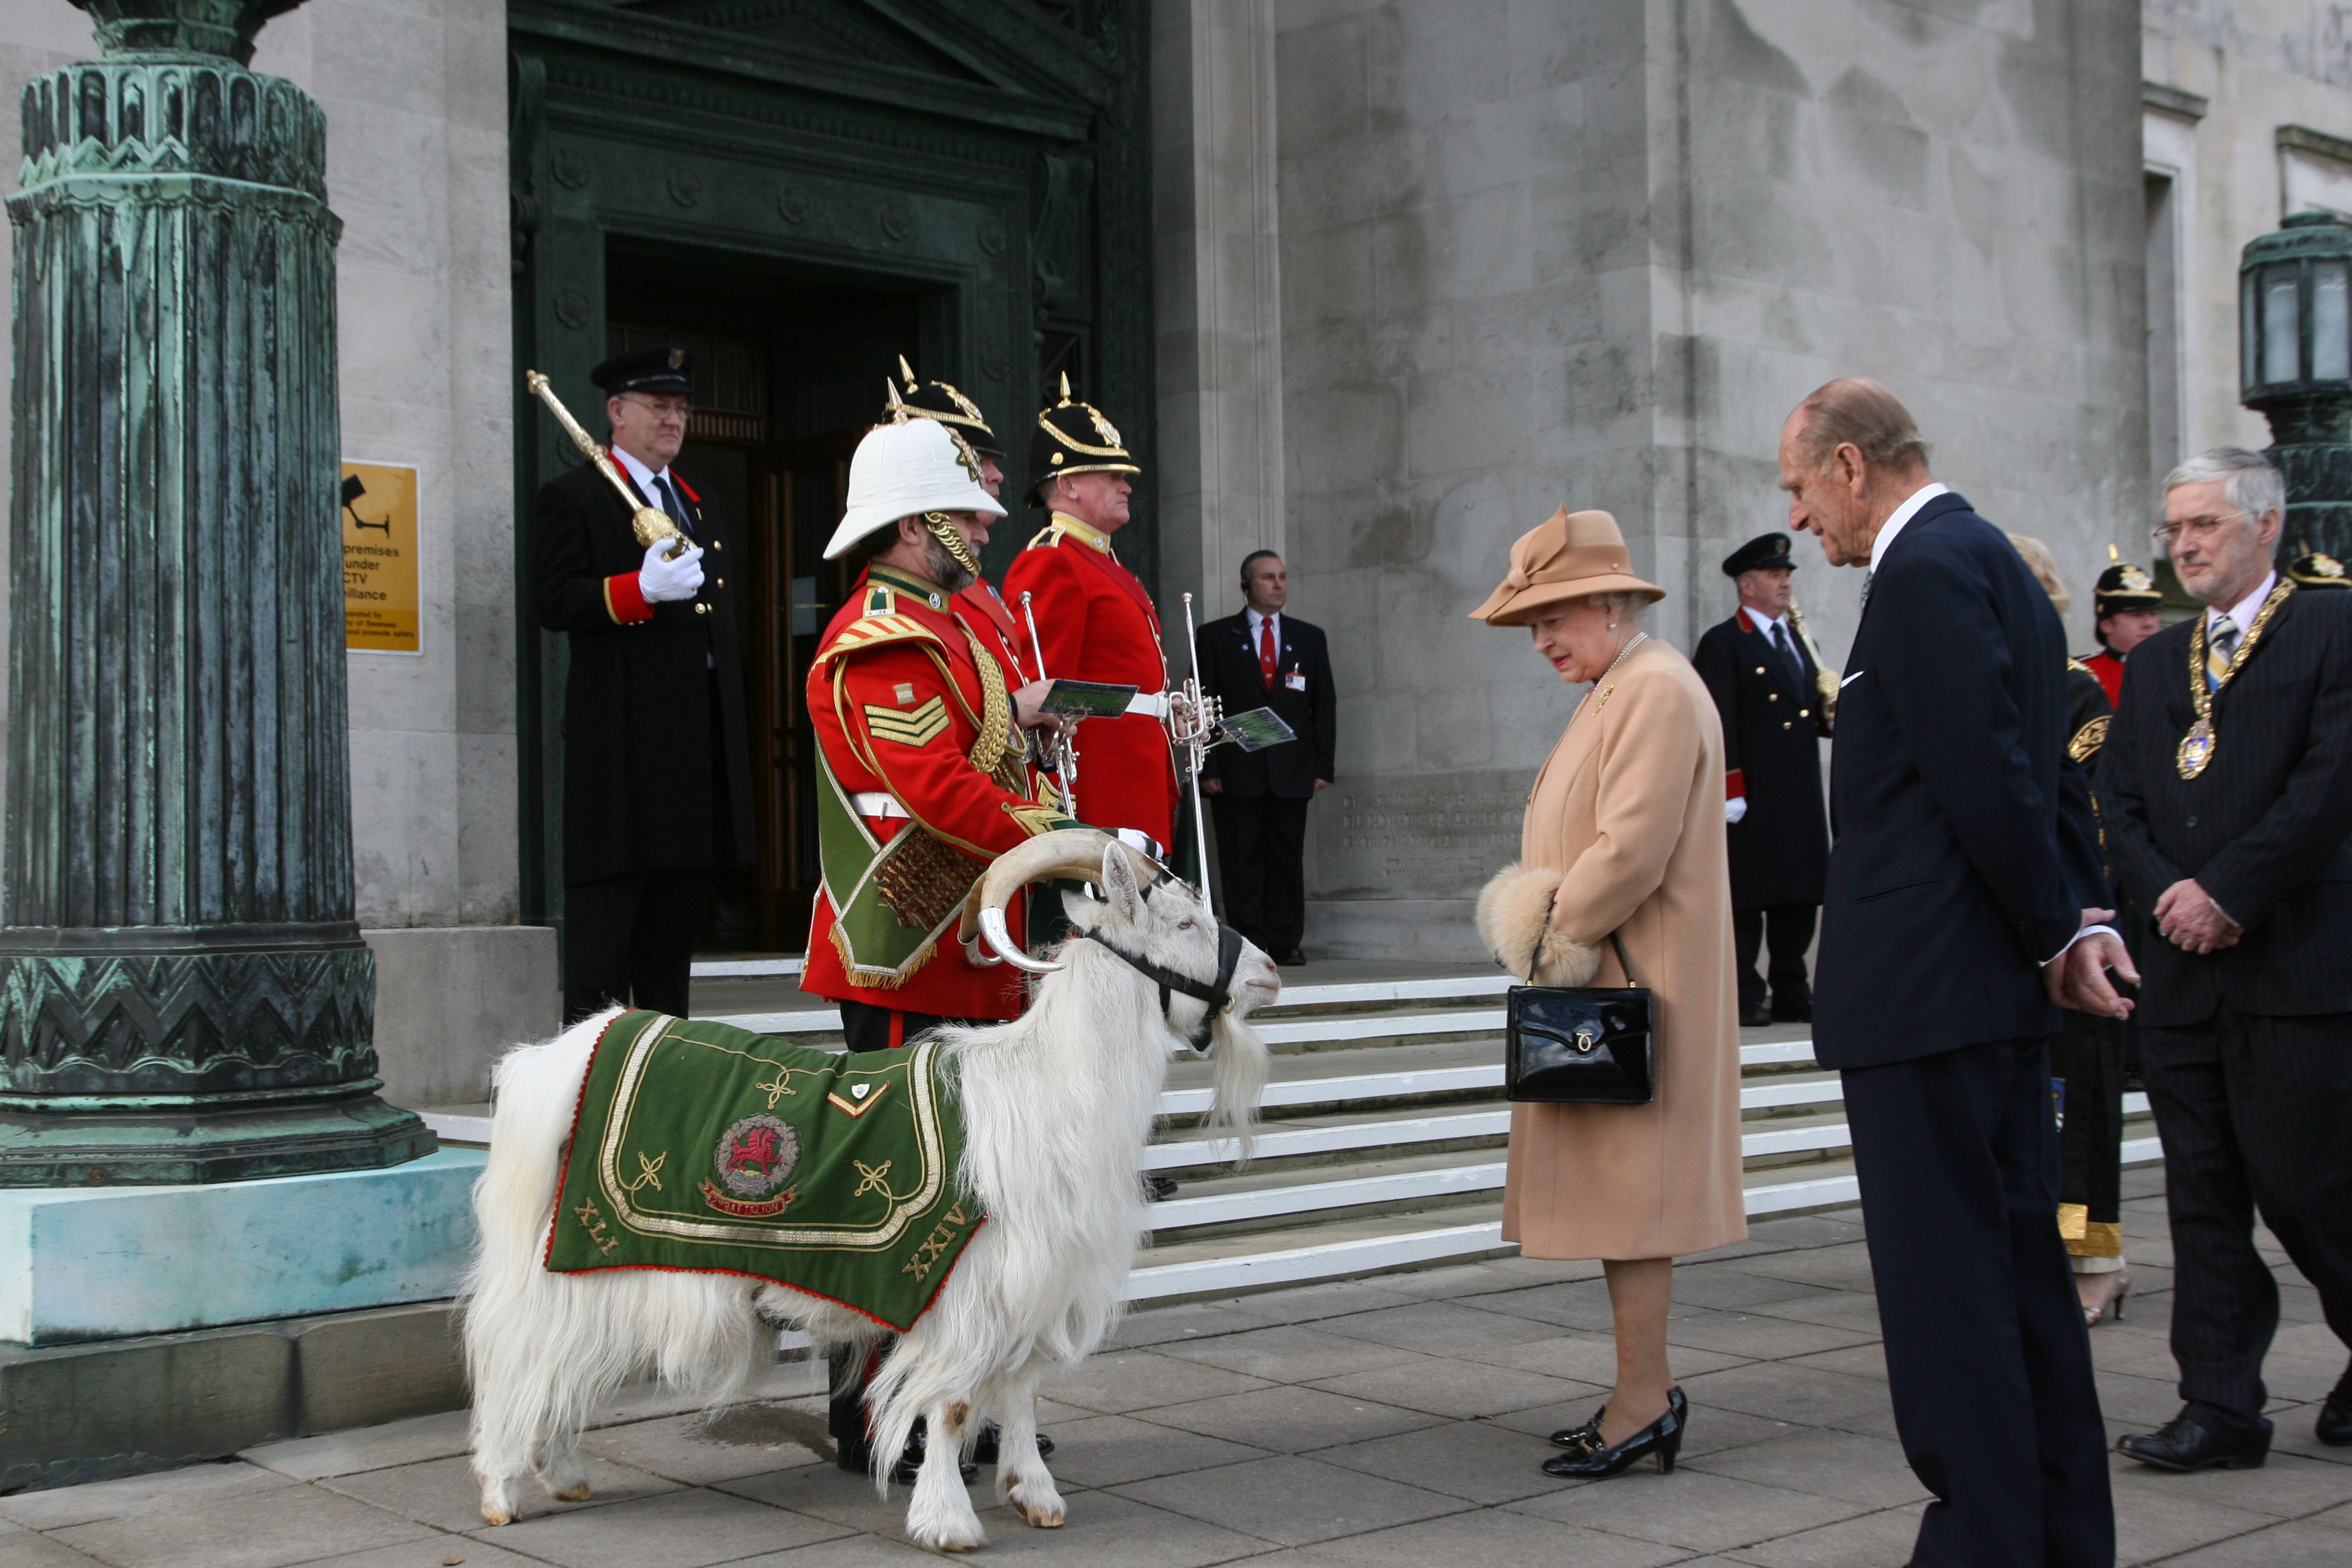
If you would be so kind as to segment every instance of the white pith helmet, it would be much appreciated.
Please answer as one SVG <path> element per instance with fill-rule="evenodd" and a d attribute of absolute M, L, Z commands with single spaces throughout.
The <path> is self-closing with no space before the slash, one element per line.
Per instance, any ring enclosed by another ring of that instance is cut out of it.
<path fill-rule="evenodd" d="M 824 552 L 824 559 L 838 559 L 860 540 L 902 518 L 930 512 L 973 511 L 998 518 L 1007 511 L 980 483 L 978 461 L 945 425 L 928 418 L 875 427 L 861 439 L 850 464 L 845 512 Z"/>

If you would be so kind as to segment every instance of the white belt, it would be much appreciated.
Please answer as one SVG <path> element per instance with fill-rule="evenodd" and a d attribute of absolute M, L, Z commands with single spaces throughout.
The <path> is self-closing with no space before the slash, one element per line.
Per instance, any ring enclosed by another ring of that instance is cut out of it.
<path fill-rule="evenodd" d="M 1165 692 L 1148 694 L 1139 693 L 1129 699 L 1126 710 L 1128 716 L 1141 715 L 1165 721 L 1169 712 L 1168 696 Z"/>
<path fill-rule="evenodd" d="M 856 792 L 850 795 L 850 802 L 856 814 L 864 817 L 879 819 L 895 818 L 911 819 L 911 814 L 890 795 L 885 792 Z"/>

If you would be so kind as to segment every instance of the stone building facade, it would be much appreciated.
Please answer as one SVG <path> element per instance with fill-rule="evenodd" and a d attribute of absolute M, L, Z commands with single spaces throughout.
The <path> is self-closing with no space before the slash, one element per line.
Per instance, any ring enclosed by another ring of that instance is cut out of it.
<path fill-rule="evenodd" d="M 477 1099 L 486 1050 L 551 1021 L 562 867 L 548 858 L 561 654 L 524 612 L 527 493 L 560 450 L 518 388 L 525 360 L 572 378 L 628 331 L 694 332 L 742 374 L 690 456 L 774 535 L 767 689 L 786 738 L 798 637 L 828 590 L 792 541 L 828 510 L 838 446 L 897 351 L 963 384 L 1017 433 L 1053 366 L 1065 366 L 1150 449 L 1150 482 L 1125 552 L 1210 616 L 1238 607 L 1234 568 L 1259 546 L 1287 554 L 1297 613 L 1329 631 L 1341 695 L 1340 781 L 1313 808 L 1309 948 L 1364 955 L 1469 957 L 1468 898 L 1516 847 L 1519 801 L 1574 700 L 1512 636 L 1468 622 L 1515 537 L 1562 503 L 1615 512 L 1641 570 L 1671 590 L 1651 629 L 1685 647 L 1733 602 L 1716 563 L 1734 542 L 1783 524 L 1772 449 L 1786 409 L 1832 374 L 1877 374 L 1908 399 L 1937 446 L 1936 470 L 2000 524 L 2044 537 L 2085 589 L 2112 542 L 2144 560 L 2154 475 L 2183 450 L 2264 436 L 2234 401 L 2236 250 L 2301 205 L 2352 210 L 2352 47 L 2332 5 L 2282 0 L 991 0 L 984 5 L 616 0 L 571 15 L 541 0 L 313 0 L 263 28 L 255 67 L 295 79 L 328 114 L 330 200 L 343 220 L 340 289 L 344 455 L 418 469 L 424 616 L 419 652 L 349 655 L 358 904 L 383 967 L 379 1037 L 395 1094 L 416 1103 Z M 737 900 L 730 941 L 793 946 L 793 763 L 779 738 L 764 864 Z M 87 16 L 63 0 L 25 0 L 0 12 L 0 94 L 91 50 Z M 1859 577 L 1808 563 L 1798 594 L 1832 661 L 1856 618 Z M 0 117 L 0 168 L 16 164 L 14 115 Z"/>

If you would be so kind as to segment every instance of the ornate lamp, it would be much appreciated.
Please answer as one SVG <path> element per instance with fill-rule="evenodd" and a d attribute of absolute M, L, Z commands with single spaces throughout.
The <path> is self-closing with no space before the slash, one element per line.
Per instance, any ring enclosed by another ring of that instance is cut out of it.
<path fill-rule="evenodd" d="M 2265 415 L 2273 437 L 2269 455 L 2285 474 L 2290 500 L 2280 547 L 2283 561 L 2299 542 L 2334 557 L 2352 556 L 2352 226 L 2332 213 L 2310 212 L 2289 216 L 2280 229 L 2254 239 L 2241 253 L 2241 403 Z"/>
<path fill-rule="evenodd" d="M 324 201 L 324 116 L 293 84 L 245 69 L 257 28 L 299 0 L 74 0 L 91 14 L 105 57 L 36 76 L 24 89 L 24 188 L 6 201 L 15 238 L 14 399 L 5 862 L 0 905 L 0 1186 L 197 1183 L 387 1166 L 433 1152 L 433 1134 L 375 1096 L 373 959 L 354 923 L 341 592 L 334 249 L 341 225 Z"/>

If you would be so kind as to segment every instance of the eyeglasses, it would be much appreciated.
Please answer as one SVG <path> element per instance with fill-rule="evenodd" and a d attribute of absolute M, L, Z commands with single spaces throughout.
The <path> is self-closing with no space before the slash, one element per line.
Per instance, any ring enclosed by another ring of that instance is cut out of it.
<path fill-rule="evenodd" d="M 635 395 L 622 394 L 619 400 L 636 404 L 646 408 L 654 414 L 657 419 L 666 420 L 674 416 L 681 422 L 689 420 L 695 411 L 693 404 L 688 402 L 664 403 Z"/>
<path fill-rule="evenodd" d="M 2150 530 L 2150 539 L 2157 548 L 2168 551 L 2183 533 L 2197 541 L 2212 541 L 2229 524 L 2244 519 L 2248 515 L 2242 512 L 2187 519 L 2178 522 L 2167 521 Z"/>

